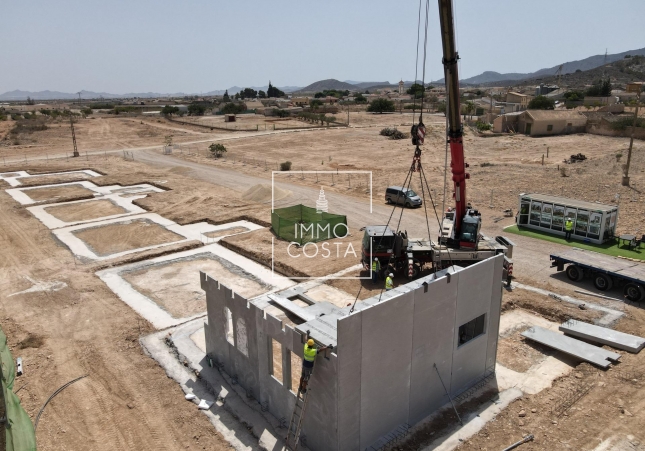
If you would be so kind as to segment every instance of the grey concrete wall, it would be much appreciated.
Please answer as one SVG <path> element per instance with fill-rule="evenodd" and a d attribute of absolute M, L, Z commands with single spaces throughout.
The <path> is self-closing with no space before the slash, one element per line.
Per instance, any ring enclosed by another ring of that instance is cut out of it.
<path fill-rule="evenodd" d="M 448 401 L 447 390 L 453 395 L 462 392 L 494 369 L 501 302 L 503 255 L 464 269 L 450 276 L 428 281 L 427 291 L 421 286 L 401 295 L 387 298 L 375 304 L 368 300 L 365 307 L 338 321 L 338 449 L 342 451 L 364 449 L 374 444 L 381 437 L 405 423 L 412 425 L 416 424 Z M 458 348 L 458 327 L 481 315 L 486 313 L 485 333 Z M 441 378 L 436 374 L 435 363 Z"/>
<path fill-rule="evenodd" d="M 301 364 L 292 369 L 289 352 L 294 352 L 302 360 L 304 341 L 303 336 L 292 327 L 260 309 L 215 280 L 201 272 L 201 285 L 207 295 L 208 321 L 205 331 L 207 353 L 223 364 L 225 372 L 232 376 L 237 376 L 239 384 L 260 403 L 268 406 L 268 411 L 278 419 L 284 418 L 288 424 L 294 408 L 296 397 L 289 387 L 292 373 L 299 378 L 301 373 Z M 317 357 L 314 373 L 310 381 L 308 403 L 301 436 L 305 437 L 308 447 L 314 451 L 337 449 L 337 427 L 338 371 L 336 354 L 327 352 Z M 271 375 L 272 365 L 270 348 L 272 339 L 280 343 L 282 351 L 282 361 L 283 381 L 279 381 Z M 231 310 L 234 327 L 234 346 L 226 340 L 226 321 L 224 306 Z M 243 335 L 239 328 L 240 320 L 244 320 L 245 330 Z M 244 343 L 248 355 L 237 349 Z"/>

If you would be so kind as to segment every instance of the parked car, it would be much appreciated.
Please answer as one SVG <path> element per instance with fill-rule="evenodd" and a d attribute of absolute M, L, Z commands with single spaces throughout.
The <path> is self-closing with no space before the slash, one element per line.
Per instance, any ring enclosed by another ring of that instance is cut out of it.
<path fill-rule="evenodd" d="M 391 186 L 386 189 L 385 197 L 385 201 L 389 204 L 395 204 L 402 205 L 406 207 L 418 207 L 422 205 L 422 200 L 412 189 L 395 186 Z"/>

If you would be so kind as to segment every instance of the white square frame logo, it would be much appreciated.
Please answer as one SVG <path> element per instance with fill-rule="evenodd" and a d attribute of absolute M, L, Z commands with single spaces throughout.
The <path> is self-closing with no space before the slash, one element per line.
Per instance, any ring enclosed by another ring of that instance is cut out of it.
<path fill-rule="evenodd" d="M 327 174 L 334 175 L 348 175 L 351 182 L 351 174 L 365 174 L 369 175 L 369 213 L 372 214 L 373 210 L 373 175 L 372 171 L 351 170 L 321 171 L 304 171 L 272 171 L 271 178 L 271 186 L 272 190 L 271 203 L 271 214 L 275 209 L 275 180 L 276 174 L 280 176 L 291 176 L 296 173 L 305 174 L 314 174 L 323 175 Z M 289 278 L 295 280 L 372 280 L 372 264 L 369 265 L 369 275 L 365 277 L 350 277 L 329 275 L 317 277 L 313 276 L 301 277 L 294 276 Z M 271 273 L 275 276 L 275 256 L 274 252 L 275 246 L 275 237 L 272 238 Z M 370 241 L 370 256 L 372 253 L 372 246 Z"/>

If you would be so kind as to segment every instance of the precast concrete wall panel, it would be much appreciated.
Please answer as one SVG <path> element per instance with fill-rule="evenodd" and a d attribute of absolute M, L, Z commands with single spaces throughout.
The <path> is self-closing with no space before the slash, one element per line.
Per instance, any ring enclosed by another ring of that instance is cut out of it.
<path fill-rule="evenodd" d="M 488 338 L 487 333 L 489 328 L 490 312 L 490 299 L 493 287 L 494 266 L 492 261 L 486 260 L 469 267 L 459 273 L 459 283 L 457 297 L 457 307 L 454 335 L 452 378 L 450 386 L 451 395 L 456 395 L 475 381 L 483 376 L 485 370 L 488 344 Z M 486 313 L 484 333 L 462 345 L 458 347 L 459 339 L 459 327 L 478 317 Z"/>
<path fill-rule="evenodd" d="M 321 354 L 317 357 L 313 373 L 308 386 L 312 390 L 308 395 L 306 412 L 304 417 L 302 433 L 306 438 L 307 446 L 314 451 L 324 451 L 337 449 L 337 356 L 330 353 L 328 359 Z M 295 402 L 295 395 L 292 396 Z"/>
<path fill-rule="evenodd" d="M 360 435 L 361 389 L 362 326 L 362 325 L 362 312 L 356 312 L 338 320 L 338 342 L 343 344 L 338 350 L 338 451 L 351 451 L 360 449 Z"/>
<path fill-rule="evenodd" d="M 408 421 L 414 299 L 413 292 L 408 292 L 400 296 L 378 304 L 361 312 L 362 318 L 361 398 L 361 449 L 371 445 L 383 434 Z"/>
<path fill-rule="evenodd" d="M 409 423 L 414 424 L 426 417 L 427 415 L 449 401 L 441 382 L 434 367 L 435 362 L 448 391 L 451 378 L 454 328 L 457 294 L 459 283 L 459 274 L 453 274 L 449 283 L 446 276 L 429 283 L 427 293 L 421 288 L 414 291 L 413 335 L 411 370 Z"/>
<path fill-rule="evenodd" d="M 490 299 L 490 309 L 487 334 L 488 338 L 486 357 L 486 370 L 489 374 L 495 370 L 497 347 L 499 336 L 499 330 L 501 310 L 502 294 L 502 276 L 504 259 L 503 255 L 499 255 L 494 258 L 494 273 Z"/>

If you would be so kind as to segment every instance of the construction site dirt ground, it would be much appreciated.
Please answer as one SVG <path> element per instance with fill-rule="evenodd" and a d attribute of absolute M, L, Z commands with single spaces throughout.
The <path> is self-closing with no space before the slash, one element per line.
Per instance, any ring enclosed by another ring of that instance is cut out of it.
<path fill-rule="evenodd" d="M 15 380 L 25 409 L 33 418 L 49 395 L 62 384 L 84 374 L 90 375 L 59 394 L 47 407 L 37 429 L 40 450 L 81 449 L 229 449 L 229 445 L 192 403 L 186 402 L 179 386 L 141 348 L 138 339 L 155 331 L 152 326 L 127 306 L 94 274 L 97 269 L 173 251 L 174 247 L 134 254 L 105 263 L 80 263 L 35 217 L 4 192 L 0 190 L 0 320 L 15 357 L 22 357 L 26 373 Z M 411 162 L 412 147 L 408 140 L 392 141 L 378 135 L 379 127 L 411 123 L 412 115 L 370 115 L 352 112 L 350 122 L 364 128 L 337 129 L 268 134 L 199 131 L 160 119 L 142 118 L 98 118 L 79 121 L 76 133 L 82 159 L 51 158 L 70 151 L 69 127 L 63 123 L 29 135 L 29 143 L 0 147 L 6 163 L 1 172 L 21 171 L 46 172 L 93 169 L 105 175 L 90 179 L 98 185 L 151 183 L 166 190 L 135 201 L 136 205 L 183 225 L 206 220 L 216 225 L 244 218 L 267 227 L 271 220 L 269 204 L 240 197 L 253 186 L 245 182 L 250 175 L 270 183 L 272 168 L 265 171 L 259 161 L 292 161 L 293 173 L 285 182 L 295 197 L 301 187 L 319 188 L 322 183 L 309 173 L 302 180 L 297 170 L 373 170 L 374 206 L 386 208 L 381 200 L 385 186 L 402 182 Z M 499 235 L 514 218 L 503 218 L 502 209 L 516 208 L 519 192 L 542 192 L 610 203 L 620 194 L 619 231 L 642 233 L 645 144 L 636 140 L 632 160 L 632 188 L 620 187 L 621 165 L 625 160 L 628 139 L 585 135 L 533 138 L 518 136 L 478 138 L 468 130 L 464 146 L 471 167 L 470 200 L 483 211 L 484 233 Z M 634 355 L 622 352 L 621 362 L 603 373 L 583 363 L 538 394 L 522 396 L 458 448 L 465 450 L 500 450 L 531 432 L 537 439 L 521 447 L 528 450 L 559 449 L 639 449 L 645 441 L 641 425 L 645 423 L 645 353 Z M 575 293 L 576 288 L 596 292 L 590 282 L 572 283 L 551 269 L 547 254 L 558 246 L 514 235 L 517 246 L 514 258 L 517 281 L 625 312 L 615 329 L 643 336 L 645 312 L 641 307 Z M 504 293 L 504 310 L 523 309 L 555 322 L 573 318 L 592 322 L 600 313 L 523 289 Z M 430 129 L 423 156 L 426 174 L 441 207 L 444 163 L 443 116 L 423 116 Z M 498 361 L 519 371 L 538 363 L 545 350 L 526 342 L 515 332 L 501 338 Z M 257 253 L 256 260 L 268 266 L 271 233 L 267 229 L 225 238 L 223 244 Z M 154 269 L 167 278 L 168 293 L 159 292 L 145 272 L 131 274 L 133 283 L 167 301 L 177 287 L 173 278 L 183 278 L 190 265 L 180 264 Z M 344 292 L 347 300 L 378 295 L 383 287 L 368 280 L 337 280 L 326 283 Z M 325 275 L 357 264 L 356 258 L 331 261 L 311 260 L 291 267 L 306 274 Z M 353 202 L 367 202 L 366 185 L 330 184 L 323 187 Z M 165 135 L 172 133 L 176 142 L 193 142 L 195 152 L 165 156 L 160 153 Z M 43 189 L 39 201 L 78 198 L 94 194 L 88 190 L 61 192 L 61 187 Z M 422 449 L 442 430 L 438 426 L 419 431 L 402 449 Z M 203 156 L 210 142 L 226 137 L 227 158 L 216 160 Z M 561 415 L 559 401 L 589 382 L 595 385 Z M 405 210 L 406 225 L 425 230 L 424 210 Z M 587 155 L 588 161 L 566 166 L 561 160 L 579 151 Z M 351 224 L 353 247 L 360 253 L 361 224 Z M 58 214 L 93 216 L 97 213 L 60 207 Z M 166 306 L 177 314 L 201 308 L 187 305 Z M 46 183 L 70 182 L 70 176 L 47 176 Z M 128 234 L 114 233 L 108 240 L 126 243 Z M 122 148 L 131 149 L 135 161 L 124 161 Z M 38 284 L 60 282 L 57 289 L 38 289 Z M 469 409 L 490 401 L 491 397 L 472 400 Z M 227 180 L 211 172 L 211 168 L 227 170 Z M 34 178 L 22 181 L 30 186 L 41 183 Z M 445 416 L 445 427 L 454 424 L 452 418 Z M 541 154 L 550 152 L 542 168 Z M 567 168 L 563 178 L 558 166 Z"/>

